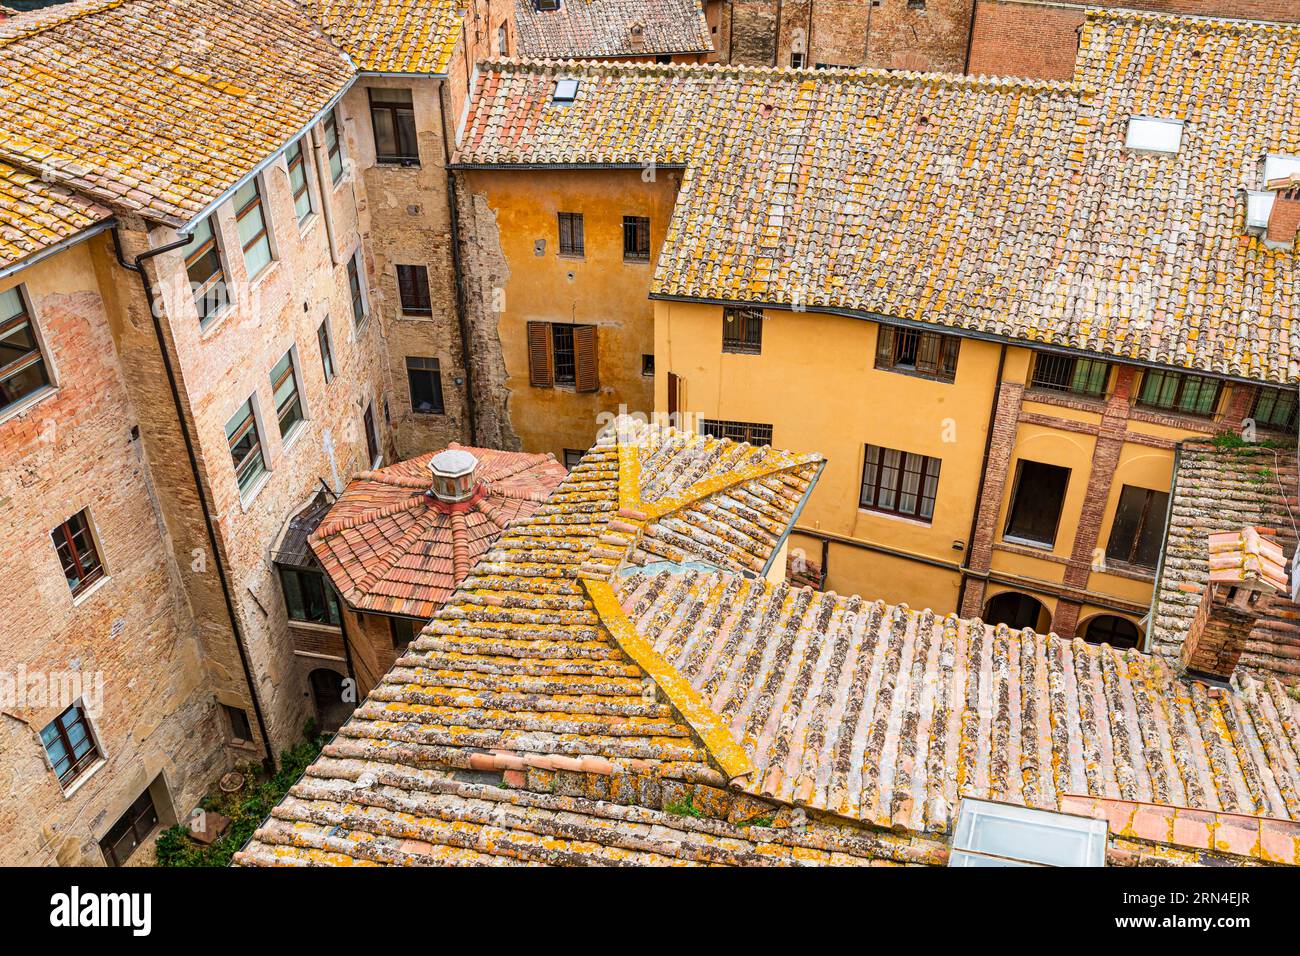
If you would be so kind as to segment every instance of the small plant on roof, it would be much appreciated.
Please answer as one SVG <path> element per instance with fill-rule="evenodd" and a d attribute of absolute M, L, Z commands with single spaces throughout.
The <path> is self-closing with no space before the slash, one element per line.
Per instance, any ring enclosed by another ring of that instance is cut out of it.
<path fill-rule="evenodd" d="M 664 810 L 668 813 L 679 816 L 688 817 L 699 818 L 703 816 L 702 812 L 693 805 L 693 792 L 688 792 L 686 796 L 682 799 L 670 802 L 664 806 Z"/>

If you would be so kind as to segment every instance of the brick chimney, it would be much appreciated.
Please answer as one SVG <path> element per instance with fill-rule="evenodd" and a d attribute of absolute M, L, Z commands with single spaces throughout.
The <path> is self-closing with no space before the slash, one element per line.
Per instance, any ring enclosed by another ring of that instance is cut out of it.
<path fill-rule="evenodd" d="M 1208 582 L 1183 646 L 1180 669 L 1185 677 L 1217 684 L 1226 683 L 1232 675 L 1261 610 L 1261 603 L 1266 596 L 1289 591 L 1283 551 L 1278 544 L 1261 533 L 1260 529 L 1246 527 L 1239 531 L 1211 532 L 1208 542 L 1210 573 Z"/>
<path fill-rule="evenodd" d="M 644 50 L 645 46 L 645 28 L 643 24 L 638 21 L 631 24 L 629 28 L 629 45 L 631 50 L 637 51 Z"/>
<path fill-rule="evenodd" d="M 1271 248 L 1289 249 L 1294 246 L 1297 234 L 1300 229 L 1300 183 L 1294 175 L 1280 180 L 1270 181 L 1267 185 L 1275 194 L 1274 202 L 1271 211 L 1265 236 L 1266 244 Z"/>

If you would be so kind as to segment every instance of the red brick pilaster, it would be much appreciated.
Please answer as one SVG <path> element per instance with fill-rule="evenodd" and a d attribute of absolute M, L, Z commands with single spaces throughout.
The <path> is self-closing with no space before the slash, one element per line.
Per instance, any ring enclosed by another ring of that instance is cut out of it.
<path fill-rule="evenodd" d="M 1082 607 L 1081 603 L 1060 599 L 1050 625 L 1050 630 L 1059 636 L 1072 639 L 1076 631 Z"/>
<path fill-rule="evenodd" d="M 1221 429 L 1240 435 L 1244 420 L 1252 410 L 1256 393 L 1256 388 L 1235 382 L 1230 388 L 1229 396 L 1221 424 Z"/>

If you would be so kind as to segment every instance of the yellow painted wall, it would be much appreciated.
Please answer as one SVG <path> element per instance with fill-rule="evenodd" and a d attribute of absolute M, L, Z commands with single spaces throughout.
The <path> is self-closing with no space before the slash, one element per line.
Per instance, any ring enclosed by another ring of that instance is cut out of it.
<path fill-rule="evenodd" d="M 630 412 L 653 412 L 653 378 L 642 376 L 641 355 L 654 353 L 654 308 L 648 297 L 652 272 L 672 211 L 679 182 L 678 172 L 660 169 L 652 182 L 645 182 L 639 170 L 476 170 L 465 174 L 469 192 L 483 196 L 495 214 L 509 273 L 498 327 L 508 375 L 510 418 L 526 452 L 552 452 L 562 460 L 564 449 L 588 449 L 605 416 L 625 405 Z M 529 385 L 526 333 L 528 321 L 593 323 L 599 327 L 600 392 L 579 395 L 571 388 L 535 388 Z M 623 261 L 623 216 L 650 218 L 651 252 L 649 263 Z M 586 254 L 581 258 L 558 255 L 558 212 L 583 213 Z M 545 240 L 544 254 L 535 254 L 535 241 Z"/>

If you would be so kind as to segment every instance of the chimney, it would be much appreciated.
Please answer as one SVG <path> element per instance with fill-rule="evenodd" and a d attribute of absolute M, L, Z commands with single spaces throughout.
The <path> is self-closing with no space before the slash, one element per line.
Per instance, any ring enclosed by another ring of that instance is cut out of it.
<path fill-rule="evenodd" d="M 433 456 L 427 464 L 432 476 L 432 484 L 429 494 L 438 501 L 447 504 L 454 504 L 467 501 L 475 494 L 477 484 L 475 474 L 478 463 L 477 458 L 469 452 L 462 449 L 447 449 Z"/>
<path fill-rule="evenodd" d="M 645 46 L 645 29 L 643 24 L 639 22 L 635 22 L 630 25 L 629 32 L 629 41 L 631 50 L 643 50 Z"/>
<path fill-rule="evenodd" d="M 1274 200 L 1269 216 L 1265 237 L 1266 245 L 1271 248 L 1282 249 L 1289 249 L 1294 246 L 1298 230 L 1300 230 L 1300 180 L 1294 174 L 1283 178 L 1271 181 L 1267 185 L 1268 189 L 1274 193 Z"/>
<path fill-rule="evenodd" d="M 1183 645 L 1180 670 L 1185 677 L 1215 684 L 1226 684 L 1235 669 L 1248 637 L 1261 611 L 1265 596 L 1289 591 L 1283 551 L 1277 543 L 1261 534 L 1260 529 L 1246 527 L 1239 531 L 1211 532 L 1208 539 L 1210 575 L 1202 599 Z"/>

